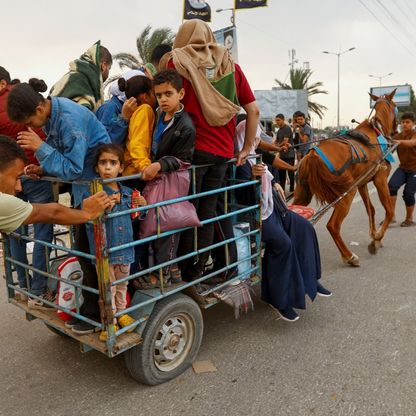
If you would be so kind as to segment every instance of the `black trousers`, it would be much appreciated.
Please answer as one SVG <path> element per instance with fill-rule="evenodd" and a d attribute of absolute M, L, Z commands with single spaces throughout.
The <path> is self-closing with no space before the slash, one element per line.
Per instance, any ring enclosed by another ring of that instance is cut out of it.
<path fill-rule="evenodd" d="M 290 192 L 294 192 L 295 182 L 295 177 L 294 172 L 281 169 L 278 170 L 279 174 L 279 182 L 283 189 L 285 189 L 287 175 L 288 173 L 290 185 Z M 294 158 L 283 159 L 285 162 L 293 166 L 294 166 L 295 162 L 295 158 L 293 157 Z"/>
<path fill-rule="evenodd" d="M 226 158 L 205 152 L 195 151 L 193 161 L 193 165 L 200 165 L 213 164 L 213 166 L 206 166 L 198 167 L 195 172 L 196 180 L 196 193 L 205 192 L 218 189 L 222 187 L 227 169 Z M 201 276 L 204 270 L 204 266 L 209 256 L 209 251 L 203 253 L 196 258 L 191 258 L 180 262 L 179 266 L 181 270 L 182 278 L 187 281 L 193 280 Z M 218 197 L 219 193 L 193 200 L 198 216 L 201 221 L 212 218 L 216 216 Z M 214 230 L 213 223 L 211 223 L 197 229 L 197 239 L 198 249 L 205 248 L 212 244 Z M 181 234 L 179 245 L 178 256 L 188 254 L 194 250 L 194 230 L 188 230 Z M 190 193 L 192 193 L 192 183 L 191 185 Z"/>

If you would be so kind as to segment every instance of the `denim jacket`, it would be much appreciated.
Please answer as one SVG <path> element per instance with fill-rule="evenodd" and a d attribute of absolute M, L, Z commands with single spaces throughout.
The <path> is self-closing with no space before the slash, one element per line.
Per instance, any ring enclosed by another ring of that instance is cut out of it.
<path fill-rule="evenodd" d="M 127 137 L 129 124 L 128 121 L 121 117 L 121 113 L 123 104 L 116 96 L 114 96 L 99 107 L 95 114 L 105 127 L 110 137 L 112 143 L 122 145 L 124 144 Z"/>
<path fill-rule="evenodd" d="M 92 180 L 96 175 L 94 168 L 96 146 L 103 143 L 111 143 L 105 128 L 90 110 L 66 98 L 58 97 L 51 97 L 51 115 L 44 128 L 47 137 L 44 143 L 40 146 L 35 155 L 45 173 L 66 180 Z M 89 186 L 73 184 L 74 207 L 80 206 L 82 200 L 90 194 Z"/>
<path fill-rule="evenodd" d="M 133 242 L 133 229 L 130 214 L 126 214 L 118 217 L 107 219 L 105 223 L 106 229 L 107 248 L 112 248 L 124 244 Z M 130 264 L 134 262 L 134 247 L 130 247 L 114 252 L 109 255 L 109 264 Z M 120 199 L 120 203 L 116 204 L 111 211 L 111 213 L 119 212 L 131 209 L 131 203 L 132 189 L 119 184 Z M 87 223 L 86 225 L 90 249 L 91 254 L 95 255 L 94 231 L 92 223 Z M 118 192 L 106 186 L 104 186 L 104 190 L 109 196 Z"/>

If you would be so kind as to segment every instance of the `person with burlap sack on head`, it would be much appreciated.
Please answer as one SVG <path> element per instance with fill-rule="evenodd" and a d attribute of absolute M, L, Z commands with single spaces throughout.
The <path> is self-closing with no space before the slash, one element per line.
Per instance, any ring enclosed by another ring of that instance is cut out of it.
<path fill-rule="evenodd" d="M 247 114 L 246 142 L 237 156 L 237 165 L 244 163 L 254 140 L 259 117 L 259 111 L 254 95 L 244 74 L 239 65 L 235 64 L 226 48 L 217 44 L 210 27 L 202 21 L 197 19 L 184 22 L 179 29 L 173 45 L 173 51 L 162 58 L 160 68 L 175 68 L 183 78 L 185 93 L 183 103 L 185 110 L 190 116 L 196 128 L 195 150 L 193 158 L 193 165 L 214 165 L 196 169 L 196 193 L 205 192 L 223 187 L 227 166 L 226 162 L 234 157 L 234 136 L 236 124 L 235 117 L 242 107 Z M 209 252 L 199 254 L 197 261 L 193 258 L 180 262 L 183 280 L 194 280 L 202 275 Z M 201 221 L 215 217 L 218 193 L 194 201 Z M 205 224 L 198 232 L 198 249 L 202 249 L 212 244 L 214 231 L 213 224 Z M 182 255 L 193 251 L 193 230 L 182 234 L 178 254 Z"/>

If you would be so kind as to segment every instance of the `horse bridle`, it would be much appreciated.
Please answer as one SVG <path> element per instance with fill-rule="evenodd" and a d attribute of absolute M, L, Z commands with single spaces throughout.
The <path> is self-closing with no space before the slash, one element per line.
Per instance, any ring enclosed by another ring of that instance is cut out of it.
<path fill-rule="evenodd" d="M 380 121 L 375 115 L 370 119 L 371 115 L 375 109 L 376 105 L 381 102 L 384 102 L 388 104 L 389 108 L 391 108 L 391 105 L 395 105 L 393 101 L 387 99 L 385 95 L 383 95 L 376 100 L 370 112 L 369 117 L 371 126 L 373 127 L 377 134 L 379 132 L 391 142 L 392 142 L 391 133 L 387 135 L 384 131 L 382 125 Z M 393 127 L 396 131 L 397 127 L 397 115 L 395 107 L 394 110 L 394 114 Z"/>

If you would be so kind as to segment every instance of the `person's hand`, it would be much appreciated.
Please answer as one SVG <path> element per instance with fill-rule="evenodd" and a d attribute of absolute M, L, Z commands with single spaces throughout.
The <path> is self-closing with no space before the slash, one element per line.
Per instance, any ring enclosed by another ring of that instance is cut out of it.
<path fill-rule="evenodd" d="M 99 217 L 106 209 L 110 208 L 112 202 L 110 198 L 105 191 L 101 191 L 85 199 L 84 198 L 82 211 L 87 215 L 87 220 L 93 220 Z"/>
<path fill-rule="evenodd" d="M 138 199 L 139 206 L 143 206 L 147 205 L 147 202 L 145 198 L 141 195 L 140 195 Z"/>
<path fill-rule="evenodd" d="M 249 148 L 248 150 L 243 148 L 237 155 L 237 156 L 236 166 L 241 166 L 245 164 L 250 153 Z"/>
<path fill-rule="evenodd" d="M 143 170 L 141 179 L 145 181 L 149 181 L 157 177 L 161 169 L 161 166 L 159 162 L 154 162 Z"/>
<path fill-rule="evenodd" d="M 262 176 L 266 173 L 267 169 L 266 165 L 264 163 L 260 163 L 252 166 L 252 175 L 256 177 L 258 176 Z"/>
<path fill-rule="evenodd" d="M 122 107 L 121 113 L 121 117 L 127 121 L 129 121 L 133 114 L 136 110 L 138 106 L 136 98 L 132 97 L 125 101 Z"/>
<path fill-rule="evenodd" d="M 285 143 L 281 145 L 281 150 L 282 152 L 286 152 L 292 147 L 290 143 Z"/>
<path fill-rule="evenodd" d="M 43 169 L 38 165 L 32 164 L 28 164 L 24 169 L 24 174 L 28 176 L 32 179 L 40 179 L 41 176 L 43 176 Z"/>
<path fill-rule="evenodd" d="M 284 202 L 286 199 L 285 193 L 284 191 L 280 184 L 276 183 L 274 185 L 275 190 L 279 193 L 283 200 Z"/>
<path fill-rule="evenodd" d="M 17 134 L 17 142 L 23 149 L 27 150 L 31 150 L 35 152 L 39 149 L 43 142 L 39 136 L 40 135 L 36 134 L 29 126 L 28 131 L 22 131 Z"/>

